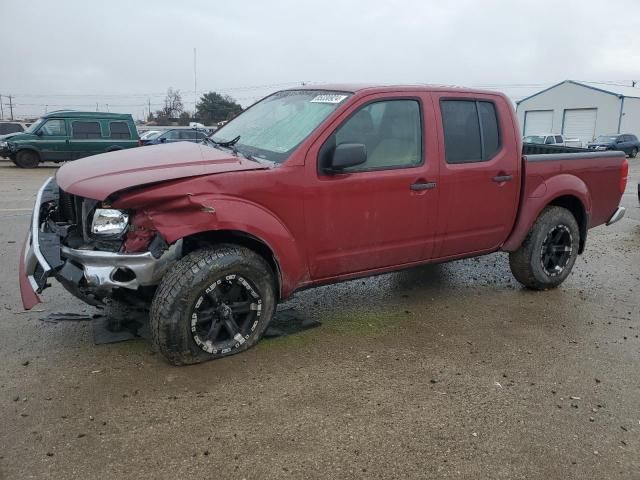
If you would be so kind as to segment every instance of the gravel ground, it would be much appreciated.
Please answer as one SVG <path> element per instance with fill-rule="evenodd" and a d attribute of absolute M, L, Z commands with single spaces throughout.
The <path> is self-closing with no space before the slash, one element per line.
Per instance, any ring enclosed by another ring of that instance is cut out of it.
<path fill-rule="evenodd" d="M 260 342 L 257 347 L 243 354 L 199 366 L 171 367 L 142 340 L 95 346 L 90 322 L 42 322 L 48 312 L 96 313 L 56 285 L 45 292 L 46 302 L 27 314 L 21 309 L 17 279 L 17 260 L 37 186 L 56 169 L 42 166 L 28 172 L 0 162 L 0 447 L 0 479 L 179 478 L 347 478 L 640 479 L 640 338 L 640 211 L 635 191 L 640 175 L 640 160 L 632 160 L 631 177 L 623 202 L 628 208 L 627 218 L 615 225 L 591 230 L 586 251 L 577 262 L 571 277 L 555 292 L 524 291 L 511 277 L 506 256 L 497 254 L 300 292 L 288 305 L 322 322 L 322 326 L 299 334 Z"/>

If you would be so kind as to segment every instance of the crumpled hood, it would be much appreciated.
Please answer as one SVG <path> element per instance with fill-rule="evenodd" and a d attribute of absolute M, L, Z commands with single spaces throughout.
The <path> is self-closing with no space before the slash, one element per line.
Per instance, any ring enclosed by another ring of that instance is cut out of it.
<path fill-rule="evenodd" d="M 265 169 L 265 166 L 221 150 L 200 144 L 185 142 L 132 148 L 93 156 L 67 163 L 57 171 L 56 180 L 61 189 L 72 194 L 97 200 L 104 200 L 112 194 L 119 191 L 148 184 L 196 176 L 236 171 Z"/>

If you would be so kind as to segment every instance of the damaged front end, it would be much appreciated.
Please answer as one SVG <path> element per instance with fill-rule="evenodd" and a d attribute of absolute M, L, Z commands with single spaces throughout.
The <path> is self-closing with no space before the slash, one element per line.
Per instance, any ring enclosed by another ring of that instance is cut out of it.
<path fill-rule="evenodd" d="M 160 234 L 152 231 L 136 231 L 135 222 L 130 221 L 130 212 L 118 213 L 102 202 L 73 195 L 59 188 L 54 178 L 49 178 L 38 191 L 30 225 L 20 260 L 20 287 L 24 309 L 30 309 L 40 301 L 38 295 L 49 286 L 48 280 L 52 277 L 58 280 L 72 294 L 91 305 L 101 305 L 106 298 L 122 293 L 136 294 L 142 289 L 157 286 L 171 262 L 181 256 L 181 241 L 168 246 Z M 100 219 L 94 218 L 99 211 Z M 129 248 L 133 243 L 137 248 Z"/>

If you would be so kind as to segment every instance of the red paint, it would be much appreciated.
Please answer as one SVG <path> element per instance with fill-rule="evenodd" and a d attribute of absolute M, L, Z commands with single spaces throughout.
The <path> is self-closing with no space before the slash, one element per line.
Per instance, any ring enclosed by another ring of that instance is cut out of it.
<path fill-rule="evenodd" d="M 623 159 L 617 157 L 567 160 L 532 162 L 522 161 L 520 134 L 511 102 L 502 94 L 453 88 L 417 87 L 367 87 L 331 86 L 326 89 L 340 89 L 355 92 L 277 168 L 269 168 L 210 147 L 183 143 L 136 149 L 92 157 L 65 165 L 58 173 L 58 184 L 68 192 L 100 200 L 108 199 L 115 208 L 135 209 L 135 229 L 126 240 L 126 251 L 141 251 L 151 237 L 148 232 L 159 231 L 169 243 L 198 233 L 219 230 L 243 232 L 263 241 L 272 250 L 280 268 L 283 299 L 300 288 L 399 269 L 408 266 L 518 248 L 541 210 L 559 196 L 570 195 L 581 201 L 592 227 L 605 223 L 619 205 Z M 322 144 L 353 111 L 370 100 L 409 96 L 422 102 L 425 164 L 412 168 L 325 176 L 317 172 L 317 155 Z M 482 163 L 450 165 L 444 161 L 443 134 L 439 103 L 440 98 L 469 98 L 494 100 L 499 118 L 502 148 L 492 160 Z M 418 192 L 410 190 L 409 185 L 421 182 L 437 182 L 436 189 Z M 513 181 L 496 183 L 492 177 L 511 174 Z"/>

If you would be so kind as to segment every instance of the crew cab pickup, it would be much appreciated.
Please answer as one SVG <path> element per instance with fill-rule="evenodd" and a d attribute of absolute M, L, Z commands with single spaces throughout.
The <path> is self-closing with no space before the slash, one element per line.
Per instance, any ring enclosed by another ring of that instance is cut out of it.
<path fill-rule="evenodd" d="M 620 220 L 626 211 L 619 204 L 627 182 L 628 165 L 623 152 L 586 152 L 522 156 L 521 136 L 510 100 L 501 93 L 430 86 L 370 87 L 341 85 L 279 91 L 253 105 L 200 144 L 182 142 L 104 154 L 64 165 L 38 192 L 28 235 L 20 259 L 20 284 L 24 308 L 32 308 L 52 277 L 86 303 L 121 302 L 149 305 L 152 337 L 157 348 L 174 364 L 194 363 L 236 353 L 256 344 L 274 314 L 276 304 L 300 289 L 417 266 L 504 251 L 509 253 L 513 276 L 527 288 L 543 290 L 559 286 L 568 276 L 579 253 L 584 251 L 588 229 Z"/>

